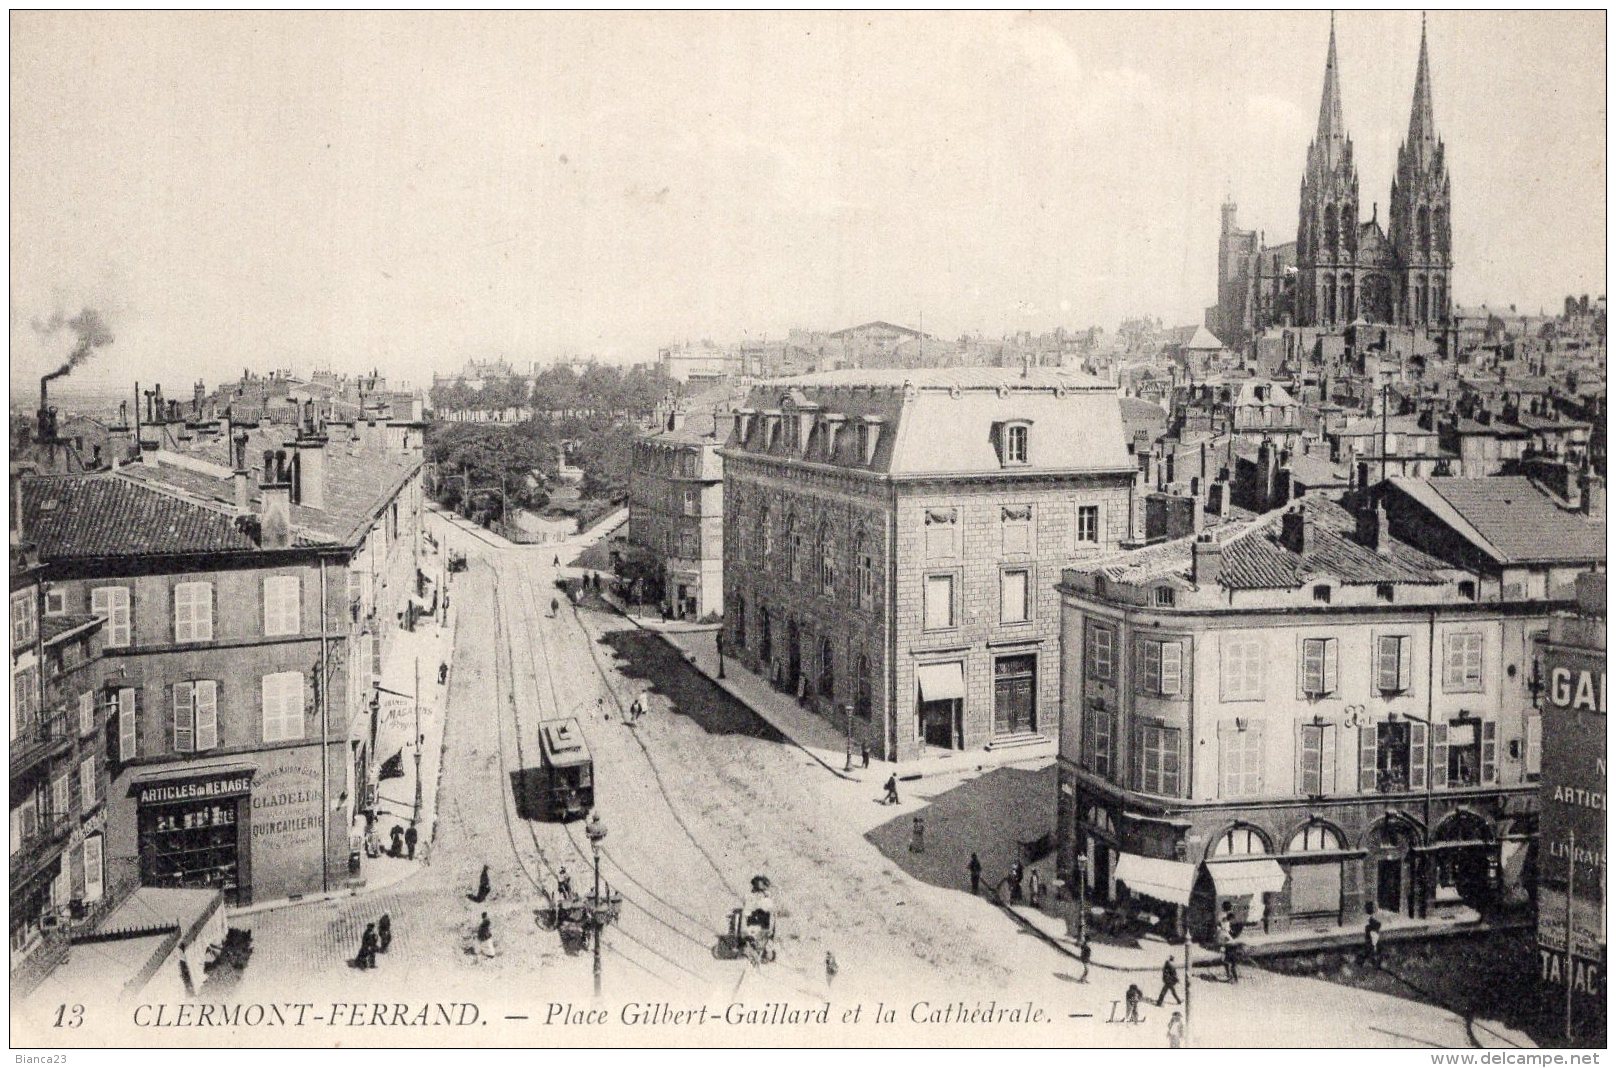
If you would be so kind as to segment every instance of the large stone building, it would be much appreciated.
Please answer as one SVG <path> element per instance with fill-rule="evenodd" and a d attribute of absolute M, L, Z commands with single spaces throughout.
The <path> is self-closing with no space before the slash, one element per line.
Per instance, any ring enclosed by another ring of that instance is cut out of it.
<path fill-rule="evenodd" d="M 1308 149 L 1301 187 L 1296 241 L 1266 248 L 1259 233 L 1238 229 L 1235 204 L 1224 204 L 1219 246 L 1218 303 L 1207 310 L 1207 325 L 1226 343 L 1240 350 L 1270 327 L 1291 326 L 1336 331 L 1359 319 L 1373 324 L 1399 324 L 1434 334 L 1446 328 L 1451 304 L 1452 258 L 1449 178 L 1443 143 L 1436 133 L 1428 52 L 1423 26 L 1408 132 L 1399 150 L 1385 229 L 1375 208 L 1367 222 L 1361 219 L 1358 175 L 1342 111 L 1333 16 L 1316 134 Z"/>
<path fill-rule="evenodd" d="M 192 439 L 190 452 L 162 447 L 160 434 L 144 440 L 139 459 L 106 473 L 23 479 L 19 501 L 42 566 L 43 629 L 99 616 L 105 648 L 95 688 L 108 719 L 105 837 L 106 865 L 129 864 L 148 887 L 218 888 L 235 904 L 286 898 L 349 885 L 352 822 L 367 804 L 374 777 L 374 721 L 370 690 L 386 641 L 408 614 L 417 583 L 421 509 L 419 428 L 413 424 L 317 424 L 310 418 L 291 432 L 278 426 L 249 430 L 235 423 L 229 438 Z M 249 447 L 264 463 L 248 466 Z"/>
<path fill-rule="evenodd" d="M 628 543 L 649 565 L 644 574 L 636 574 L 632 561 L 619 571 L 643 583 L 633 594 L 640 600 L 657 600 L 671 619 L 699 619 L 723 612 L 723 549 L 724 467 L 720 449 L 728 439 L 732 415 L 709 407 L 688 411 L 679 406 L 663 416 L 663 430 L 636 441 L 629 477 Z"/>
<path fill-rule="evenodd" d="M 877 757 L 905 761 L 931 748 L 956 750 L 1051 735 L 1058 716 L 1056 577 L 1061 566 L 1113 549 L 1127 533 L 1135 462 L 1126 450 L 1115 388 L 1091 378 L 1044 370 L 835 370 L 757 387 L 737 414 L 725 461 L 725 644 L 731 654 L 850 733 Z"/>
<path fill-rule="evenodd" d="M 1080 876 L 1090 899 L 1146 898 L 1185 907 L 1192 932 L 1204 938 L 1224 904 L 1242 921 L 1273 929 L 1361 925 L 1366 906 L 1412 920 L 1502 901 L 1520 901 L 1538 810 L 1533 640 L 1570 596 L 1575 575 L 1603 566 L 1602 522 L 1558 509 L 1524 479 L 1393 479 L 1351 507 L 1311 494 L 1285 510 L 1066 570 L 1061 584 L 1063 669 L 1057 836 L 1062 873 Z"/>

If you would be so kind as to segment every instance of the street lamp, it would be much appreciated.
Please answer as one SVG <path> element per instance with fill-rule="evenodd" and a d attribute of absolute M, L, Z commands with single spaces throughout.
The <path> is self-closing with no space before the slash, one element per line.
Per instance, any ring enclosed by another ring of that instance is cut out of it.
<path fill-rule="evenodd" d="M 594 868 L 594 879 L 593 890 L 588 903 L 589 921 L 594 933 L 593 960 L 594 992 L 597 999 L 602 994 L 602 928 L 616 917 L 619 900 L 616 895 L 609 895 L 604 899 L 601 894 L 600 871 L 601 843 L 607 835 L 607 829 L 596 810 L 590 816 L 585 827 L 585 833 L 591 845 Z"/>
<path fill-rule="evenodd" d="M 849 772 L 853 771 L 852 758 L 853 705 L 848 703 L 843 705 L 845 724 L 845 760 L 844 771 Z"/>
<path fill-rule="evenodd" d="M 1074 858 L 1074 873 L 1077 891 L 1078 909 L 1078 940 L 1080 944 L 1086 939 L 1087 912 L 1086 899 L 1087 857 L 1080 851 Z"/>

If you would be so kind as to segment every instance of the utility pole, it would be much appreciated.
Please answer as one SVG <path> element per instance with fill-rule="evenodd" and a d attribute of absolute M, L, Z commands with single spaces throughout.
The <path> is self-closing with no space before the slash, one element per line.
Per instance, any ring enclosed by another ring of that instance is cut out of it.
<path fill-rule="evenodd" d="M 422 735 L 421 731 L 419 694 L 420 690 L 420 663 L 418 655 L 414 663 L 414 718 L 415 740 L 414 751 L 415 773 L 415 783 L 411 825 L 416 826 L 420 821 L 422 802 L 421 759 Z"/>
<path fill-rule="evenodd" d="M 852 739 L 853 705 L 849 703 L 844 705 L 845 737 L 845 758 L 844 771 L 849 772 L 853 771 L 852 758 Z"/>
<path fill-rule="evenodd" d="M 1185 905 L 1183 916 L 1184 929 L 1183 933 L 1184 941 L 1184 998 L 1183 1021 L 1184 1025 L 1183 1042 L 1187 1049 L 1190 1045 L 1191 992 L 1193 983 L 1191 954 L 1192 946 L 1188 921 L 1188 907 Z"/>
<path fill-rule="evenodd" d="M 1383 366 L 1379 371 L 1382 379 L 1381 386 L 1381 431 L 1382 483 L 1387 479 L 1388 406 L 1389 390 L 1389 379 L 1386 375 L 1386 370 Z"/>
<path fill-rule="evenodd" d="M 1565 951 L 1566 959 L 1562 975 L 1566 988 L 1564 1010 L 1565 1014 L 1564 1027 L 1565 1039 L 1569 1047 L 1573 1040 L 1573 998 L 1574 940 L 1573 936 L 1574 906 L 1575 856 L 1576 835 L 1573 828 L 1569 833 L 1567 849 L 1566 923 Z"/>

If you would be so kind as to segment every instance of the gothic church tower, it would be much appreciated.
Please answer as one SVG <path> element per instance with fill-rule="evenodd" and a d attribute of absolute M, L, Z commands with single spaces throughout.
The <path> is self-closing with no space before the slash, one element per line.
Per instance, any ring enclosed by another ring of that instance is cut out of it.
<path fill-rule="evenodd" d="M 1450 183 L 1444 157 L 1444 145 L 1436 134 L 1424 20 L 1408 134 L 1399 152 L 1391 194 L 1390 239 L 1404 272 L 1397 310 L 1398 322 L 1416 326 L 1435 326 L 1447 317 L 1451 293 Z"/>
<path fill-rule="evenodd" d="M 1355 268 L 1358 252 L 1359 186 L 1351 139 L 1347 136 L 1342 113 L 1334 21 L 1332 14 L 1325 78 L 1316 134 L 1308 150 L 1306 169 L 1301 184 L 1297 245 L 1296 320 L 1299 326 L 1326 326 L 1351 321 L 1355 312 Z"/>

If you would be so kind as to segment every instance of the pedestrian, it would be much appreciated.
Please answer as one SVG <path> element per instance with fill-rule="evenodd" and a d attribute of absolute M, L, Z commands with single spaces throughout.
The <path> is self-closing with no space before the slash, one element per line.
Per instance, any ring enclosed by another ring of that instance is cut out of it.
<path fill-rule="evenodd" d="M 448 672 L 448 666 L 446 662 L 440 662 L 440 666 L 438 670 L 438 680 L 440 685 L 445 685 Z"/>
<path fill-rule="evenodd" d="M 1233 939 L 1232 909 L 1229 903 L 1225 902 L 1215 930 L 1214 939 L 1214 946 L 1221 947 L 1228 945 Z"/>
<path fill-rule="evenodd" d="M 1090 942 L 1086 932 L 1082 937 L 1079 947 L 1079 960 L 1083 967 L 1083 973 L 1078 982 L 1087 984 L 1092 953 Z"/>
<path fill-rule="evenodd" d="M 357 962 L 357 966 L 362 970 L 375 968 L 376 964 L 375 958 L 378 946 L 378 939 L 375 923 L 369 923 L 363 933 Z"/>
<path fill-rule="evenodd" d="M 886 782 L 885 787 L 885 795 L 883 803 L 889 805 L 896 805 L 900 803 L 898 793 L 897 782 L 895 773 L 893 773 Z"/>
<path fill-rule="evenodd" d="M 570 877 L 564 865 L 558 869 L 556 877 L 557 881 L 557 897 L 561 900 L 570 900 L 574 894 Z"/>
<path fill-rule="evenodd" d="M 559 556 L 555 555 L 553 559 L 553 567 L 559 567 Z"/>
<path fill-rule="evenodd" d="M 1029 902 L 1034 909 L 1041 907 L 1043 892 L 1043 883 L 1038 869 L 1033 868 L 1029 876 Z"/>
<path fill-rule="evenodd" d="M 832 984 L 839 970 L 835 956 L 831 951 L 827 951 L 825 955 L 825 966 L 827 985 L 828 988 Z"/>
<path fill-rule="evenodd" d="M 1182 1048 L 1184 1033 L 1184 1022 L 1181 1012 L 1175 1011 L 1170 1018 L 1167 1028 L 1167 1034 L 1170 1048 L 1177 1049 Z"/>
<path fill-rule="evenodd" d="M 1165 998 L 1169 993 L 1173 996 L 1176 1004 L 1183 1004 L 1177 988 L 1179 980 L 1173 960 L 1170 956 L 1164 963 L 1161 973 L 1162 983 L 1162 989 L 1155 1004 L 1162 1007 Z"/>
<path fill-rule="evenodd" d="M 918 812 L 913 818 L 912 837 L 909 849 L 911 853 L 924 853 L 924 819 Z"/>
<path fill-rule="evenodd" d="M 406 830 L 404 837 L 407 855 L 408 860 L 414 860 L 419 837 L 419 833 L 416 825 L 413 821 Z"/>
<path fill-rule="evenodd" d="M 979 894 L 980 881 L 982 866 L 977 853 L 972 851 L 968 866 L 968 870 L 972 894 L 975 896 Z"/>
<path fill-rule="evenodd" d="M 1239 983 L 1238 963 L 1239 945 L 1232 941 L 1223 947 L 1223 960 L 1226 980 L 1231 983 Z"/>
<path fill-rule="evenodd" d="M 718 678 L 721 679 L 725 678 L 724 652 L 724 642 L 722 629 L 715 632 L 715 644 L 718 666 Z"/>
<path fill-rule="evenodd" d="M 868 770 L 870 762 L 870 751 L 867 743 L 861 743 L 861 753 L 862 767 Z"/>
<path fill-rule="evenodd" d="M 479 924 L 476 930 L 476 940 L 481 943 L 488 943 L 492 938 L 492 932 L 491 921 L 487 912 L 482 912 Z"/>
<path fill-rule="evenodd" d="M 485 863 L 482 867 L 476 891 L 473 895 L 468 895 L 469 899 L 477 903 L 481 903 L 487 899 L 491 891 L 490 869 Z"/>
<path fill-rule="evenodd" d="M 1023 903 L 1023 891 L 1024 867 L 1018 859 L 1012 865 L 1009 877 L 1011 893 L 1011 900 L 1013 904 Z"/>
<path fill-rule="evenodd" d="M 404 832 L 402 826 L 398 824 L 394 824 L 389 832 L 390 838 L 389 856 L 395 858 L 401 857 L 403 852 L 403 838 Z"/>
<path fill-rule="evenodd" d="M 1143 998 L 1142 990 L 1135 984 L 1130 984 L 1125 993 L 1125 1001 L 1126 1013 L 1124 1022 L 1138 1024 L 1142 1022 L 1139 1013 L 1139 1006 Z"/>
<path fill-rule="evenodd" d="M 1381 923 L 1375 913 L 1373 904 L 1368 904 L 1366 908 L 1367 917 L 1364 929 L 1365 951 L 1365 962 L 1378 965 L 1379 961 L 1379 948 L 1381 933 Z"/>
<path fill-rule="evenodd" d="M 558 611 L 558 600 L 553 597 L 550 603 L 550 615 L 552 618 L 556 616 Z"/>
<path fill-rule="evenodd" d="M 392 927 L 390 914 L 384 913 L 377 923 L 378 951 L 383 954 L 388 951 L 392 938 Z"/>

